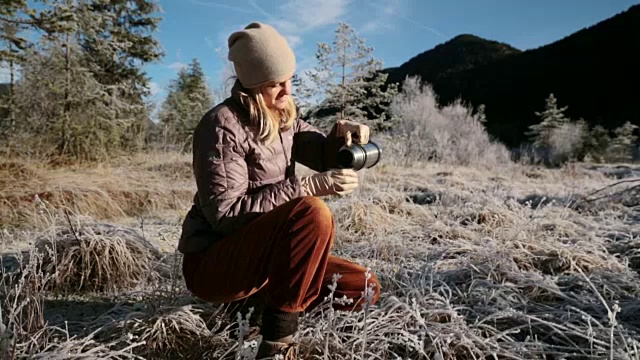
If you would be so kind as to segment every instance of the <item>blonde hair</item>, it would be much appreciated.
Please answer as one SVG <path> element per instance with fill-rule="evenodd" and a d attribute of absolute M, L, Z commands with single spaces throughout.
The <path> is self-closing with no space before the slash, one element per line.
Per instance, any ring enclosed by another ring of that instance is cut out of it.
<path fill-rule="evenodd" d="M 236 97 L 247 110 L 249 114 L 249 124 L 257 133 L 259 139 L 262 143 L 269 144 L 273 142 L 279 134 L 279 130 L 286 131 L 292 127 L 297 117 L 297 112 L 295 104 L 292 98 L 288 96 L 286 107 L 282 110 L 269 108 L 266 104 L 259 88 L 253 89 L 247 89 L 243 87 L 237 78 L 232 90 L 232 95 Z"/>

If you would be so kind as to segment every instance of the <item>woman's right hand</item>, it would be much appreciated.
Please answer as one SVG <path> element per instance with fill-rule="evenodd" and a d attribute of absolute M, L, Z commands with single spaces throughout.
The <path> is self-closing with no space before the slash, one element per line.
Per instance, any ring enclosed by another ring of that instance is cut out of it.
<path fill-rule="evenodd" d="M 302 185 L 306 195 L 316 196 L 335 195 L 344 196 L 354 191 L 358 185 L 358 174 L 352 169 L 335 169 L 301 178 Z"/>

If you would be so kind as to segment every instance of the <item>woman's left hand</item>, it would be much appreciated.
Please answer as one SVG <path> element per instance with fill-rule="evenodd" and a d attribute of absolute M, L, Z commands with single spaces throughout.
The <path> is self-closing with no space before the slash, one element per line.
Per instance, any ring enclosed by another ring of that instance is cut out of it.
<path fill-rule="evenodd" d="M 337 136 L 345 138 L 345 142 L 346 146 L 351 146 L 352 142 L 352 134 L 357 134 L 358 136 L 357 142 L 360 144 L 368 144 L 370 135 L 370 130 L 368 126 L 344 119 L 342 119 L 337 121 Z"/>

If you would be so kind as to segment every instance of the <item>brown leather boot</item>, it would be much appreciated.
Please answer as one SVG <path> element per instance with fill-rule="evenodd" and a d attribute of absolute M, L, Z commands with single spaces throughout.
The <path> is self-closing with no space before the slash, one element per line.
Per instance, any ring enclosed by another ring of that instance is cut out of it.
<path fill-rule="evenodd" d="M 296 360 L 298 355 L 298 348 L 299 344 L 293 341 L 293 336 L 287 336 L 287 337 L 271 341 L 264 340 L 260 343 L 256 357 L 256 360 L 261 359 L 271 359 L 292 360 Z"/>

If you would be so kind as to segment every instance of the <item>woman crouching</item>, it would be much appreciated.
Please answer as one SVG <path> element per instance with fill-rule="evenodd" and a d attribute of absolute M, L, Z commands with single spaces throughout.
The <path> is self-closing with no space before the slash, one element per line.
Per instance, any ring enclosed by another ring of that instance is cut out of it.
<path fill-rule="evenodd" d="M 372 284 L 374 292 L 371 300 L 376 303 L 380 292 L 378 281 L 374 274 L 367 281 L 363 267 L 330 254 L 335 236 L 335 225 L 332 213 L 320 197 L 330 195 L 346 196 L 358 186 L 358 174 L 350 169 L 337 169 L 335 157 L 340 147 L 351 142 L 351 134 L 357 134 L 359 143 L 368 143 L 369 127 L 346 120 L 338 120 L 327 136 L 298 117 L 291 93 L 291 79 L 295 70 L 295 56 L 285 39 L 271 25 L 252 23 L 240 31 L 234 32 L 228 39 L 229 53 L 237 78 L 230 96 L 205 114 L 193 132 L 193 167 L 197 188 L 194 203 L 185 220 L 178 248 L 184 254 L 183 272 L 187 287 L 197 297 L 209 302 L 231 302 L 258 294 L 265 304 L 260 331 L 263 339 L 258 352 L 258 359 L 286 353 L 292 349 L 300 313 L 320 304 L 327 295 L 335 273 L 341 274 L 333 296 L 353 299 L 351 306 L 335 305 L 336 310 L 359 310 L 364 304 L 365 283 Z M 296 161 L 317 172 L 310 176 L 297 176 L 295 170 Z"/>

